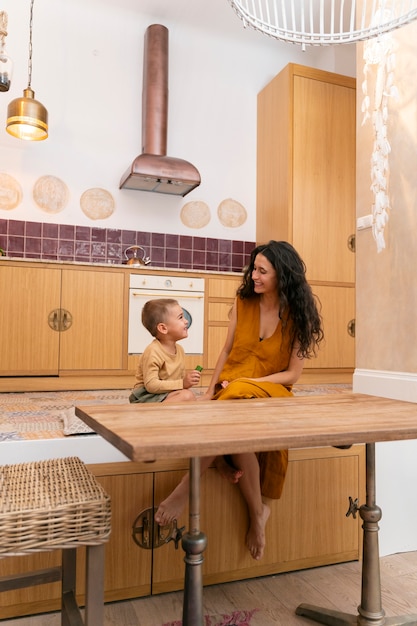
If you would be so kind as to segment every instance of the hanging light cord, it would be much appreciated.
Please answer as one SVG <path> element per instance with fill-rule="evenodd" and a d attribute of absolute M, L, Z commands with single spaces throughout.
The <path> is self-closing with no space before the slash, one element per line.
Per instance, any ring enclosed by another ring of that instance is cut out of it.
<path fill-rule="evenodd" d="M 33 49 L 32 42 L 33 20 L 33 14 L 34 0 L 31 0 L 30 12 L 29 33 L 29 47 L 28 70 L 28 87 L 31 88 L 32 72 L 32 57 Z"/>

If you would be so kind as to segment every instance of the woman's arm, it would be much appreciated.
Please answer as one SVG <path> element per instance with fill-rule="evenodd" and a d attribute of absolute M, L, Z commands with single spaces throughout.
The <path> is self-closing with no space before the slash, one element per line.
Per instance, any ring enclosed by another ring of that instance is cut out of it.
<path fill-rule="evenodd" d="M 291 385 L 297 382 L 303 370 L 304 363 L 304 359 L 299 357 L 297 354 L 299 348 L 297 344 L 293 349 L 287 369 L 273 374 L 258 378 L 249 379 L 259 382 L 268 382 L 286 385 Z"/>
<path fill-rule="evenodd" d="M 227 335 L 225 343 L 219 355 L 210 383 L 206 392 L 200 399 L 205 399 L 203 400 L 211 399 L 214 394 L 215 385 L 218 381 L 218 378 L 224 366 L 232 348 L 234 339 L 235 331 L 237 323 L 237 318 L 236 303 L 234 303 L 231 312 Z"/>

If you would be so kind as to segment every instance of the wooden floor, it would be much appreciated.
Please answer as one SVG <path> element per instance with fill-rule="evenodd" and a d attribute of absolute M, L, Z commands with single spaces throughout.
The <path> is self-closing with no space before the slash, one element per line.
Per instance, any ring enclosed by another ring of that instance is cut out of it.
<path fill-rule="evenodd" d="M 252 618 L 250 626 L 299 626 L 316 623 L 295 615 L 295 608 L 301 603 L 308 603 L 357 615 L 357 607 L 360 603 L 361 563 L 349 563 L 260 578 L 242 582 L 230 583 L 204 588 L 204 611 L 208 615 L 230 614 L 237 610 L 259 609 Z M 417 551 L 381 557 L 382 604 L 387 616 L 417 615 Z M 182 593 L 176 592 L 142 599 L 106 604 L 104 626 L 160 626 L 168 621 L 180 620 L 182 611 Z M 60 626 L 60 615 L 54 614 L 2 621 L 2 626 Z"/>

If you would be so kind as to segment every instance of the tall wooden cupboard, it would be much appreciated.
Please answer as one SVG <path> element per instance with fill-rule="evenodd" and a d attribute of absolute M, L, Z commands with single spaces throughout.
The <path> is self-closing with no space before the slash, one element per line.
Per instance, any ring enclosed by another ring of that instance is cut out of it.
<path fill-rule="evenodd" d="M 289 63 L 258 95 L 257 144 L 257 243 L 263 243 L 272 239 L 291 242 L 306 263 L 308 280 L 321 302 L 326 344 L 320 349 L 318 357 L 306 363 L 306 367 L 331 370 L 354 369 L 355 263 L 355 189 L 356 79 L 349 77 Z"/>

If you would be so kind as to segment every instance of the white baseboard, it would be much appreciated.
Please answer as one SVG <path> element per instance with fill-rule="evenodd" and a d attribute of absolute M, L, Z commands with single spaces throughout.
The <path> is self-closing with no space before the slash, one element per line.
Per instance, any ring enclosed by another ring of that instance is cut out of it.
<path fill-rule="evenodd" d="M 360 369 L 355 369 L 353 377 L 353 392 L 360 393 L 413 402 L 417 402 L 417 373 L 387 371 Z"/>
<path fill-rule="evenodd" d="M 412 440 L 377 443 L 376 449 L 376 467 L 377 503 L 383 511 L 380 525 L 379 542 L 381 556 L 397 552 L 417 551 L 417 498 L 409 497 L 417 480 L 417 468 L 415 460 L 417 455 L 417 440 Z M 353 392 L 417 403 L 417 373 L 413 373 L 356 369 L 353 378 Z"/>

